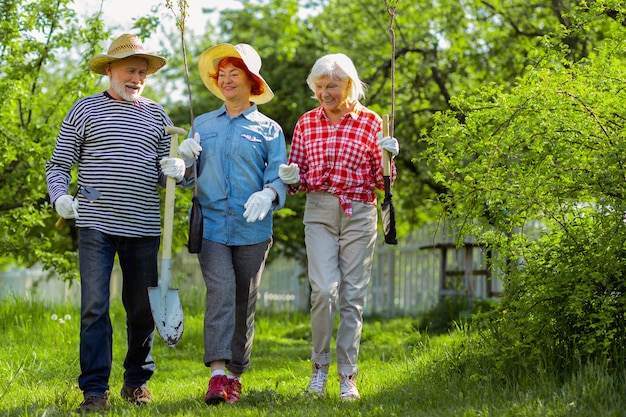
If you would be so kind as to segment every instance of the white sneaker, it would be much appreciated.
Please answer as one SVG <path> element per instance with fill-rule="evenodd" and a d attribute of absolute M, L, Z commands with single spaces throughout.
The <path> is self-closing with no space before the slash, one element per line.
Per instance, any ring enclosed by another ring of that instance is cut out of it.
<path fill-rule="evenodd" d="M 326 384 L 328 377 L 329 365 L 321 365 L 318 363 L 314 363 L 312 370 L 312 375 L 308 386 L 306 390 L 309 393 L 317 395 L 324 395 L 326 388 Z"/>
<path fill-rule="evenodd" d="M 354 378 L 355 375 L 345 376 L 342 375 L 340 379 L 340 396 L 341 400 L 349 401 L 353 401 L 359 399 L 360 395 L 356 386 L 356 382 Z"/>

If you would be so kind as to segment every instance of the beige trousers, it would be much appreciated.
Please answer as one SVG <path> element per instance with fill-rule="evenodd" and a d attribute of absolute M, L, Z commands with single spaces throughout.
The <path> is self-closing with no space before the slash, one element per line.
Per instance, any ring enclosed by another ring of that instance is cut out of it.
<path fill-rule="evenodd" d="M 337 370 L 339 375 L 354 375 L 358 373 L 357 362 L 362 331 L 362 318 L 372 266 L 373 256 L 377 234 L 377 209 L 375 205 L 353 201 L 353 214 L 351 218 L 344 214 L 337 197 L 328 193 L 314 192 L 307 195 L 304 219 L 309 281 L 311 286 L 311 321 L 313 346 L 312 361 L 324 365 L 331 363 L 331 347 L 336 309 L 339 313 L 339 323 L 336 338 L 336 348 Z"/>

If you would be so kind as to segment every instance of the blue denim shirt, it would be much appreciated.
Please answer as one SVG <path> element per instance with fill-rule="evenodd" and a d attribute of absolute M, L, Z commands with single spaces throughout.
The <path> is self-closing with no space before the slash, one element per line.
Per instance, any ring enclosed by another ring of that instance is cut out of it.
<path fill-rule="evenodd" d="M 283 208 L 286 196 L 286 186 L 278 175 L 279 165 L 287 162 L 286 144 L 282 129 L 278 123 L 259 112 L 255 104 L 237 117 L 231 119 L 224 105 L 219 109 L 196 117 L 194 121 L 195 132 L 199 133 L 202 150 L 197 161 L 198 177 L 198 198 L 202 207 L 203 219 L 203 238 L 231 246 L 237 246 L 255 244 L 270 239 L 272 235 L 272 211 Z M 262 220 L 248 224 L 243 216 L 245 203 L 254 192 L 260 191 L 266 187 L 272 187 L 278 195 L 269 214 Z M 185 186 L 193 185 L 193 175 L 191 181 L 186 181 Z"/>

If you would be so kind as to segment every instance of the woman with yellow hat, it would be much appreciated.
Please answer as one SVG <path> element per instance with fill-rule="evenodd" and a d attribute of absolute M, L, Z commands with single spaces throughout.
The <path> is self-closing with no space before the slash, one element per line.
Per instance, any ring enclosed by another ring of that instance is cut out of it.
<path fill-rule="evenodd" d="M 207 404 L 235 403 L 241 396 L 241 376 L 249 367 L 254 331 L 255 308 L 258 288 L 267 255 L 272 244 L 272 211 L 283 207 L 286 196 L 286 186 L 278 175 L 278 167 L 287 161 L 285 138 L 280 125 L 260 112 L 256 106 L 272 100 L 274 93 L 260 74 L 261 60 L 257 52 L 250 45 L 225 43 L 209 48 L 201 54 L 198 63 L 200 75 L 206 87 L 225 103 L 218 109 L 201 115 L 194 119 L 193 137 L 185 140 L 179 147 L 179 152 L 187 167 L 197 164 L 197 189 L 203 217 L 203 234 L 202 247 L 198 256 L 207 290 L 204 324 L 204 363 L 212 369 L 205 400 Z"/>

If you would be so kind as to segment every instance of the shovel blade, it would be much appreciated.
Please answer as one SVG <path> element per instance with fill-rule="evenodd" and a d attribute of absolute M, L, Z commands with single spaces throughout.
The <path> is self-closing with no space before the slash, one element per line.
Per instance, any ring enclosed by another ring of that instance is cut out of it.
<path fill-rule="evenodd" d="M 97 199 L 101 196 L 101 192 L 95 188 L 91 186 L 87 185 L 80 187 L 80 193 L 86 198 L 90 201 L 93 201 Z"/>
<path fill-rule="evenodd" d="M 385 196 L 384 200 L 381 206 L 382 220 L 385 243 L 389 244 L 397 245 L 396 230 L 395 210 L 393 206 L 393 202 L 390 195 Z"/>
<path fill-rule="evenodd" d="M 164 295 L 161 287 L 148 287 L 148 294 L 152 313 L 157 331 L 168 346 L 173 347 L 179 342 L 182 337 L 184 326 L 184 316 L 178 290 L 171 288 L 167 288 Z"/>

